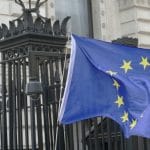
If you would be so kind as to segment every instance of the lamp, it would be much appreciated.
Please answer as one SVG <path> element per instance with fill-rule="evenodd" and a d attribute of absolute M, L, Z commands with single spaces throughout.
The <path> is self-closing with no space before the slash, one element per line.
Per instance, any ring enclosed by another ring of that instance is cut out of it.
<path fill-rule="evenodd" d="M 26 88 L 25 91 L 26 95 L 30 95 L 33 99 L 37 99 L 38 98 L 41 93 L 42 95 L 43 90 L 41 82 L 40 82 L 33 78 L 30 78 L 30 79 L 29 83 L 26 84 Z"/>

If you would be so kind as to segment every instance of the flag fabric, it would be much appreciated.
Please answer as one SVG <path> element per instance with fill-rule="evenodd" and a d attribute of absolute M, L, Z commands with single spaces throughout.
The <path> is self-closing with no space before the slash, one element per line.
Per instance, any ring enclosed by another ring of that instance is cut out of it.
<path fill-rule="evenodd" d="M 121 127 L 126 137 L 133 135 L 137 135 L 150 138 L 150 51 L 146 49 L 136 48 L 111 43 L 72 35 L 72 44 L 71 55 L 68 74 L 67 81 L 63 98 L 59 114 L 59 119 L 60 123 L 67 124 L 86 119 L 99 116 L 109 117 L 118 123 Z"/>

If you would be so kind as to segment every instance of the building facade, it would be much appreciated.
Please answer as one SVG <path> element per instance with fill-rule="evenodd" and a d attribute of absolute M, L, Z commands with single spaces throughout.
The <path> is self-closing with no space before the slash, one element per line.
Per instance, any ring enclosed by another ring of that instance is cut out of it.
<path fill-rule="evenodd" d="M 70 16 L 72 17 L 70 25 L 68 31 L 78 34 L 86 36 L 92 36 L 96 38 L 109 41 L 126 36 L 136 38 L 138 38 L 139 42 L 139 47 L 149 48 L 150 46 L 149 33 L 150 35 L 150 16 L 149 18 L 150 10 L 150 0 L 81 0 L 83 1 L 77 0 L 50 0 L 44 5 L 43 5 L 40 11 L 45 16 L 50 17 L 53 21 L 57 19 L 61 19 L 66 16 Z M 14 19 L 20 15 L 21 9 L 18 5 L 14 3 L 14 0 L 0 0 L 0 23 L 7 23 L 11 20 Z M 24 0 L 25 3 L 28 8 L 28 0 Z M 32 4 L 34 7 L 34 0 L 33 0 Z"/>

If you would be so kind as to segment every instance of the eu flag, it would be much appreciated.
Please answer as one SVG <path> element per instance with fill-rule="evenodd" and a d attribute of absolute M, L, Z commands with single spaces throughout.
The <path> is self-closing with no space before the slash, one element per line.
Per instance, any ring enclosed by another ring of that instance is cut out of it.
<path fill-rule="evenodd" d="M 150 51 L 145 49 L 137 48 L 130 47 L 117 44 L 113 44 L 108 42 L 100 41 L 73 35 L 72 38 L 72 46 L 70 62 L 68 76 L 65 90 L 59 115 L 59 121 L 64 124 L 68 124 L 77 121 L 93 117 L 100 116 L 108 117 L 112 119 L 118 123 L 121 127 L 126 137 L 133 135 L 137 135 L 150 138 Z"/>

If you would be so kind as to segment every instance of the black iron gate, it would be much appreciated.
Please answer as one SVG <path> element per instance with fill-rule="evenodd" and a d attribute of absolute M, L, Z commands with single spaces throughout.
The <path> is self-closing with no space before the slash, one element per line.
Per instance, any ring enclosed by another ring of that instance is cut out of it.
<path fill-rule="evenodd" d="M 1 70 L 1 90 L 0 127 L 0 149 L 4 150 L 11 149 L 17 150 L 28 149 L 37 149 L 41 150 L 44 149 L 48 150 L 53 149 L 55 145 L 57 145 L 57 149 L 63 150 L 65 145 L 64 141 L 63 128 L 57 126 L 57 117 L 59 104 L 60 94 L 63 89 L 62 87 L 65 82 L 61 83 L 62 78 L 67 69 L 64 65 L 67 67 L 68 54 L 65 53 L 66 49 L 67 36 L 66 35 L 66 28 L 69 17 L 65 18 L 60 25 L 58 20 L 52 24 L 50 19 L 40 16 L 39 11 L 39 7 L 44 3 L 37 0 L 35 8 L 31 8 L 31 0 L 28 9 L 26 9 L 22 1 L 16 1 L 16 3 L 22 6 L 23 14 L 17 19 L 9 22 L 9 27 L 3 23 L 0 28 L 0 42 L 1 60 L 0 64 Z M 36 18 L 31 15 L 36 13 Z M 58 137 L 57 144 L 56 141 L 56 134 Z"/>
<path fill-rule="evenodd" d="M 40 16 L 39 9 L 42 3 L 38 0 L 35 8 L 31 8 L 31 0 L 27 10 L 21 0 L 16 0 L 16 3 L 22 6 L 23 14 L 17 19 L 10 22 L 8 27 L 4 24 L 1 25 L 0 30 L 0 50 L 1 54 L 0 73 L 1 80 L 0 81 L 1 89 L 0 94 L 0 149 L 3 150 L 21 150 L 25 149 L 40 150 L 136 150 L 150 150 L 150 140 L 138 137 L 133 137 L 128 140 L 124 138 L 118 125 L 110 119 L 100 117 L 98 118 L 94 118 L 66 126 L 60 126 L 57 122 L 57 118 L 60 100 L 64 89 L 67 72 L 69 55 L 67 52 L 66 42 L 68 41 L 66 33 L 68 17 L 63 20 L 61 24 L 57 19 L 52 25 L 50 19 Z M 32 17 L 32 13 L 36 13 L 36 17 Z M 126 39 L 123 39 L 123 42 L 127 42 L 126 44 L 129 44 Z M 131 39 L 130 44 L 135 46 Z M 122 43 L 122 40 L 116 41 Z"/>
<path fill-rule="evenodd" d="M 11 38 L 2 42 L 0 47 L 1 47 L 2 56 L 1 67 L 1 79 L 2 83 L 1 94 L 1 105 L 2 103 L 0 119 L 1 149 L 30 149 L 28 148 L 37 149 L 54 149 L 56 132 L 57 125 L 58 103 L 60 96 L 60 92 L 61 88 L 60 81 L 62 73 L 64 66 L 64 62 L 67 57 L 64 52 L 66 40 L 66 38 L 57 38 L 52 44 L 50 39 L 40 35 L 30 35 L 22 35 L 17 37 L 18 39 L 16 44 Z M 32 36 L 26 41 L 25 41 L 27 37 L 25 36 Z M 44 39 L 44 43 L 40 40 L 40 44 L 38 39 L 43 39 Z M 63 141 L 61 139 L 61 146 L 62 148 Z M 63 135 L 61 134 L 59 137 Z"/>

